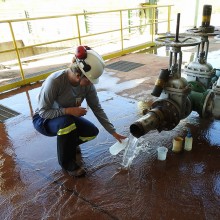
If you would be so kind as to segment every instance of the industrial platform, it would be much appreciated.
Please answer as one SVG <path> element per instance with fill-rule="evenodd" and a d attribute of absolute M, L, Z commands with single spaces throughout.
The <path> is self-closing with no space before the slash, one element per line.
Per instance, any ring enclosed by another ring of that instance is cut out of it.
<path fill-rule="evenodd" d="M 108 220 L 112 219 L 125 220 L 216 220 L 220 219 L 220 121 L 214 120 L 201 119 L 197 113 L 193 112 L 171 131 L 163 131 L 159 134 L 155 129 L 144 136 L 145 149 L 135 157 L 129 169 L 125 169 L 121 166 L 123 151 L 115 156 L 110 155 L 109 148 L 116 140 L 102 128 L 90 109 L 86 117 L 94 122 L 99 127 L 100 132 L 97 138 L 81 146 L 82 152 L 78 159 L 83 163 L 87 171 L 87 175 L 82 178 L 73 178 L 64 173 L 58 164 L 56 152 L 56 137 L 46 137 L 40 134 L 33 128 L 32 117 L 37 104 L 37 97 L 41 82 L 15 90 L 0 95 L 0 106 L 8 108 L 9 112 L 0 124 L 0 219 L 24 220 L 28 219 L 33 220 L 45 219 Z M 153 53 L 145 52 L 129 54 L 106 62 L 106 71 L 101 78 L 97 88 L 102 106 L 119 133 L 129 136 L 129 125 L 140 117 L 143 108 L 151 103 L 154 98 L 150 95 L 155 81 L 158 76 L 160 69 L 168 67 L 169 58 L 167 50 L 163 48 L 155 48 Z M 185 137 L 187 126 L 191 129 L 193 137 L 193 151 L 176 153 L 172 152 L 172 141 L 175 136 Z M 220 42 L 213 40 L 210 45 L 208 60 L 215 68 L 220 68 Z M 168 153 L 165 161 L 158 161 L 157 156 L 157 149 L 160 145 L 168 148 Z M 184 50 L 183 61 L 188 62 L 193 50 Z M 126 64 L 124 69 L 122 64 Z"/>

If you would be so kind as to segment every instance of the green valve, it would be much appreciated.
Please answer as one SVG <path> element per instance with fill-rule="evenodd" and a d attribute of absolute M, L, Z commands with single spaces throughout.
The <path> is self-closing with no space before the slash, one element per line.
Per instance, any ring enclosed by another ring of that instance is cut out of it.
<path fill-rule="evenodd" d="M 204 92 L 191 91 L 190 95 L 189 96 L 190 99 L 192 104 L 192 110 L 197 112 L 200 116 L 201 117 L 202 117 L 202 113 L 205 101 L 207 96 L 210 92 L 210 90 L 207 90 Z"/>
<path fill-rule="evenodd" d="M 198 92 L 202 93 L 206 91 L 206 90 L 205 86 L 201 83 L 197 81 L 191 81 L 187 83 L 191 86 L 192 91 Z"/>

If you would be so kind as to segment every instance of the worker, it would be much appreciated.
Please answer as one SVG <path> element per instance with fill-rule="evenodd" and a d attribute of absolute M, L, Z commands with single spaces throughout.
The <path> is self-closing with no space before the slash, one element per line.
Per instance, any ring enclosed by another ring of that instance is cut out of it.
<path fill-rule="evenodd" d="M 100 104 L 94 84 L 97 83 L 104 70 L 105 65 L 101 56 L 89 47 L 78 46 L 73 61 L 69 68 L 52 73 L 43 83 L 38 98 L 38 105 L 35 113 L 33 117 L 33 124 L 36 130 L 42 134 L 48 136 L 57 136 L 57 151 L 58 161 L 61 167 L 70 175 L 76 177 L 84 176 L 86 173 L 85 169 L 77 163 L 76 158 L 77 151 L 80 151 L 79 145 L 95 138 L 99 132 L 98 128 L 91 122 L 84 117 L 87 113 L 87 109 L 81 106 L 84 99 L 86 100 L 87 104 L 104 128 L 120 142 L 127 137 L 117 133 L 115 128 L 106 115 Z"/>

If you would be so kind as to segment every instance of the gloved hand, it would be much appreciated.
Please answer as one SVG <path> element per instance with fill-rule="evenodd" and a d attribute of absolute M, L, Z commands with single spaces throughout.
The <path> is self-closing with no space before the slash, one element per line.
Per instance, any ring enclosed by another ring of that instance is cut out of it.
<path fill-rule="evenodd" d="M 121 143 L 123 139 L 128 138 L 125 136 L 121 135 L 116 132 L 115 131 L 112 135 Z"/>

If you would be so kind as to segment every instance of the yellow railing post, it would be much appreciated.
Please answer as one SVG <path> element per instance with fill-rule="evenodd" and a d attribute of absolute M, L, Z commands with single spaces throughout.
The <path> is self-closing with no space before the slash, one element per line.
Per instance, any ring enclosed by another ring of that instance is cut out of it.
<path fill-rule="evenodd" d="M 167 26 L 168 25 L 167 30 L 168 34 L 170 31 L 170 25 L 171 11 L 171 6 L 168 6 L 168 22 Z"/>
<path fill-rule="evenodd" d="M 21 74 L 21 76 L 23 80 L 25 79 L 24 75 L 24 71 L 23 70 L 21 61 L 20 56 L 17 45 L 16 40 L 13 29 L 11 22 L 7 22 L 9 23 L 10 30 L 12 37 L 15 50 L 18 61 Z"/>
<path fill-rule="evenodd" d="M 152 16 L 150 17 L 152 17 L 151 22 L 151 40 L 154 41 L 154 37 L 155 27 L 155 19 L 156 21 L 155 16 L 155 7 L 153 7 L 152 9 L 151 7 L 151 12 Z"/>
<path fill-rule="evenodd" d="M 123 52 L 124 48 L 123 35 L 123 23 L 122 12 L 120 9 L 120 26 L 121 40 L 121 49 Z"/>
<path fill-rule="evenodd" d="M 77 28 L 78 34 L 79 45 L 81 45 L 82 44 L 81 39 L 81 37 L 80 28 L 78 15 L 76 15 Z"/>

